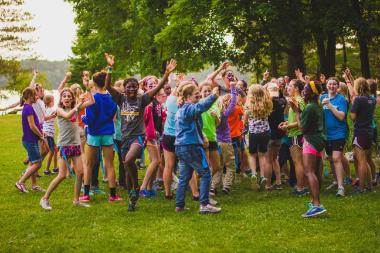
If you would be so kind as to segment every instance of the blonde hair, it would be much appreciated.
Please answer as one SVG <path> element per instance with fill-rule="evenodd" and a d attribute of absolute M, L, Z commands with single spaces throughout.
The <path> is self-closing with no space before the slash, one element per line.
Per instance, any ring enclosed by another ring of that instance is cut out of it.
<path fill-rule="evenodd" d="M 229 105 L 231 101 L 232 97 L 231 94 L 228 94 L 224 95 L 224 96 L 220 98 L 219 103 L 218 105 L 221 112 L 225 112 L 225 111 Z"/>
<path fill-rule="evenodd" d="M 248 92 L 248 96 L 246 104 L 246 106 L 249 110 L 249 114 L 256 118 L 262 118 L 260 119 L 267 118 L 271 113 L 273 108 L 273 104 L 268 92 L 263 86 L 257 84 L 253 84 L 249 89 Z"/>
<path fill-rule="evenodd" d="M 52 95 L 48 95 L 50 94 L 46 95 L 45 95 L 43 99 L 44 103 L 46 107 L 49 106 L 50 103 L 54 100 L 54 96 Z"/>
<path fill-rule="evenodd" d="M 347 99 L 349 99 L 350 96 L 347 84 L 343 82 L 339 82 L 339 86 L 341 93 L 340 91 L 341 95 L 342 95 Z"/>
<path fill-rule="evenodd" d="M 181 82 L 180 86 L 178 88 L 178 97 L 177 101 L 178 105 L 183 105 L 187 97 L 191 96 L 195 90 L 199 88 L 192 82 L 190 81 L 184 81 L 186 82 Z"/>
<path fill-rule="evenodd" d="M 369 92 L 370 92 L 368 83 L 366 79 L 362 77 L 358 77 L 354 82 L 354 90 L 357 96 L 369 96 Z"/>

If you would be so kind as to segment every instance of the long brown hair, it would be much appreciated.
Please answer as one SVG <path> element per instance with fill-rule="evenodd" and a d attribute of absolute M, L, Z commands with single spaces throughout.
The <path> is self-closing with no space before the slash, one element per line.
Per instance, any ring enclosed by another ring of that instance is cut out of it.
<path fill-rule="evenodd" d="M 64 88 L 60 94 L 60 97 L 58 107 L 65 109 L 63 108 L 65 108 L 62 101 L 62 97 L 64 93 L 68 92 L 70 93 L 72 97 L 72 101 L 70 107 L 72 110 L 75 106 L 76 102 L 74 94 L 70 88 Z"/>
<path fill-rule="evenodd" d="M 26 101 L 27 100 L 31 97 L 35 97 L 36 95 L 36 90 L 28 87 L 23 90 L 22 95 L 20 101 L 20 105 L 23 106 Z"/>

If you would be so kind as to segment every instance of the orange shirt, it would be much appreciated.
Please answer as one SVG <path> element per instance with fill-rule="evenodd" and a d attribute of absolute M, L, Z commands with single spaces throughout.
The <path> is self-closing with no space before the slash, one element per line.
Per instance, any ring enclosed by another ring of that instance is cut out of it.
<path fill-rule="evenodd" d="M 240 105 L 236 105 L 232 112 L 229 116 L 228 121 L 231 133 L 231 138 L 240 137 L 242 133 L 242 129 L 243 119 L 244 110 L 242 106 Z"/>

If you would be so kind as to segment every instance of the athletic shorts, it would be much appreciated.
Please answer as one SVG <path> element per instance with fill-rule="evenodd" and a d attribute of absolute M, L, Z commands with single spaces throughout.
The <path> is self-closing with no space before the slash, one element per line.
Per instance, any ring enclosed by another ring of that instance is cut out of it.
<path fill-rule="evenodd" d="M 80 156 L 81 154 L 81 152 L 80 145 L 76 145 L 72 146 L 65 146 L 59 147 L 61 157 L 65 158 L 63 159 L 68 159 L 72 157 Z"/>
<path fill-rule="evenodd" d="M 290 139 L 290 147 L 295 146 L 297 146 L 302 149 L 304 140 L 303 135 L 299 135 L 297 136 L 289 137 Z"/>
<path fill-rule="evenodd" d="M 40 152 L 39 146 L 38 142 L 30 142 L 22 141 L 22 143 L 27 152 L 28 156 L 28 159 L 30 163 L 36 163 L 41 161 L 42 159 Z"/>
<path fill-rule="evenodd" d="M 304 140 L 303 144 L 303 148 L 302 153 L 305 154 L 311 154 L 322 158 L 323 156 L 323 150 L 319 152 L 315 149 L 315 147 L 305 140 Z"/>
<path fill-rule="evenodd" d="M 54 142 L 54 137 L 48 136 L 46 137 L 49 148 L 49 150 L 53 153 L 55 153 L 56 149 L 55 140 Z"/>
<path fill-rule="evenodd" d="M 114 144 L 113 139 L 113 135 L 98 135 L 94 136 L 89 134 L 87 136 L 87 144 L 90 146 L 96 147 L 105 146 L 110 146 Z"/>
<path fill-rule="evenodd" d="M 344 148 L 346 142 L 345 139 L 339 139 L 337 140 L 329 140 L 325 142 L 325 146 L 326 154 L 329 156 L 331 156 L 334 150 L 335 151 L 343 152 Z"/>
<path fill-rule="evenodd" d="M 209 150 L 207 151 L 218 151 L 218 145 L 216 141 L 209 141 L 209 144 L 207 149 Z"/>
<path fill-rule="evenodd" d="M 354 136 L 353 139 L 353 145 L 364 150 L 367 150 L 371 148 L 373 139 L 373 135 L 371 134 L 366 135 Z"/>
<path fill-rule="evenodd" d="M 164 134 L 163 137 L 162 145 L 163 149 L 169 152 L 175 152 L 175 147 L 174 145 L 176 137 L 175 136 L 167 135 Z"/>
<path fill-rule="evenodd" d="M 141 135 L 137 136 L 132 136 L 125 138 L 122 139 L 121 144 L 121 154 L 124 161 L 126 155 L 133 144 L 137 144 L 139 145 L 141 149 L 143 149 L 145 136 Z"/>
<path fill-rule="evenodd" d="M 258 152 L 262 153 L 266 153 L 268 149 L 268 146 L 270 138 L 270 133 L 269 131 L 267 132 L 255 134 L 250 133 L 249 136 L 249 152 L 250 154 L 254 154 Z"/>

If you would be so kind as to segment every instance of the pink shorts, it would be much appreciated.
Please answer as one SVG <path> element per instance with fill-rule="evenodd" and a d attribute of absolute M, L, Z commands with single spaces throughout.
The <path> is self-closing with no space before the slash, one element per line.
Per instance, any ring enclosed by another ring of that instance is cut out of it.
<path fill-rule="evenodd" d="M 323 157 L 323 151 L 318 152 L 311 144 L 306 141 L 306 139 L 304 139 L 303 148 L 303 152 L 301 153 L 306 154 L 310 154 L 314 155 L 318 157 Z"/>

